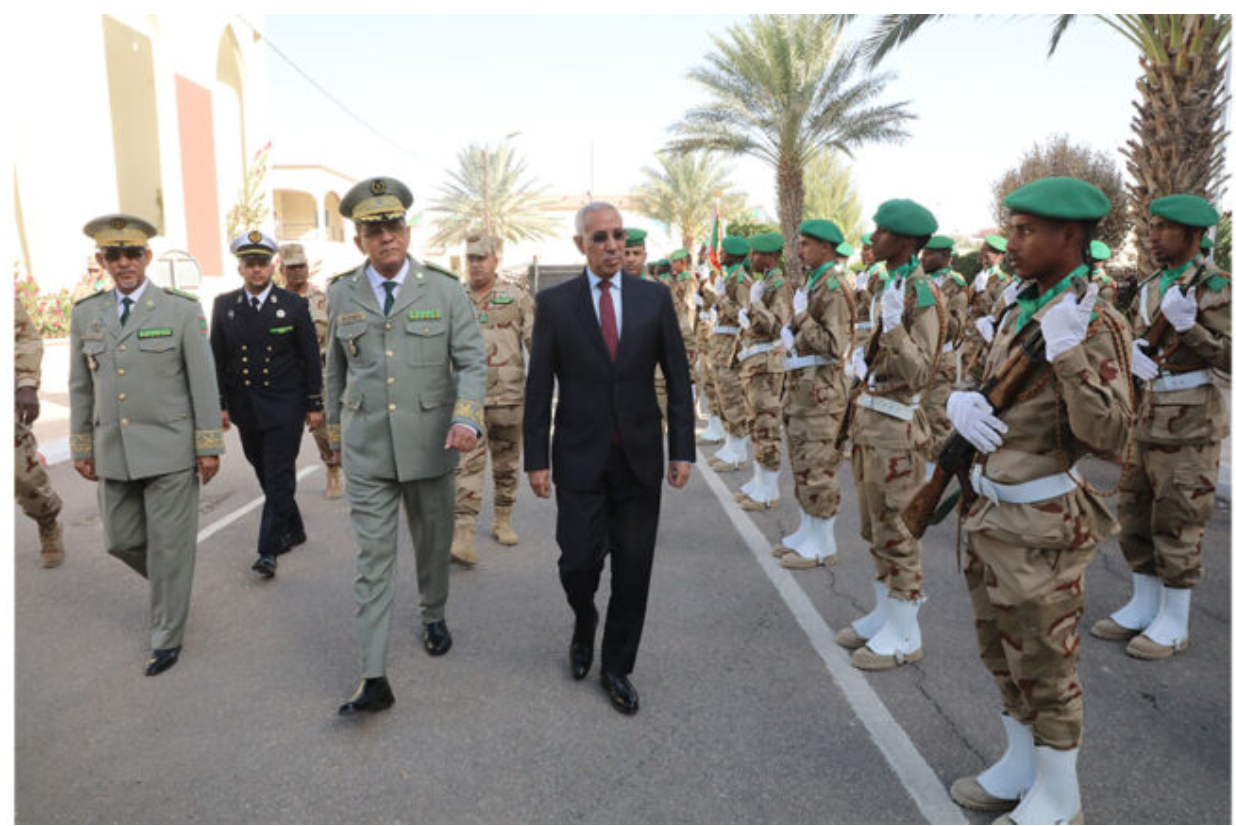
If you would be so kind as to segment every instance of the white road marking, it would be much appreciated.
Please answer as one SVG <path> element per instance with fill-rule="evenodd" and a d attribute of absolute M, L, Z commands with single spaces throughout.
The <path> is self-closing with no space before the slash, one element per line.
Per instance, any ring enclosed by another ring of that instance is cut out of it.
<path fill-rule="evenodd" d="M 788 570 L 781 568 L 761 531 L 736 503 L 726 485 L 704 460 L 695 465 L 711 488 L 739 534 L 822 660 L 827 671 L 905 789 L 917 805 L 926 822 L 933 824 L 968 824 L 968 819 L 952 800 L 943 784 L 860 671 L 851 666 L 848 652 L 834 642 L 834 632 L 816 610 L 810 599 Z"/>
<path fill-rule="evenodd" d="M 266 498 L 262 496 L 229 513 L 198 532 L 197 539 L 199 544 L 214 534 L 238 520 L 248 513 L 261 506 Z M 296 476 L 298 482 L 320 469 L 323 465 L 315 464 L 301 469 Z"/>

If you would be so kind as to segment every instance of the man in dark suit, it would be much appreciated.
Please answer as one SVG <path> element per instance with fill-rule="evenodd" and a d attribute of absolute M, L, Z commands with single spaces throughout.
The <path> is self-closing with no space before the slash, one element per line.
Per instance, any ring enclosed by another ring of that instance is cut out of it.
<path fill-rule="evenodd" d="M 312 429 L 323 422 L 322 373 L 315 329 L 306 299 L 271 284 L 277 244 L 261 232 L 253 231 L 234 238 L 230 248 L 237 257 L 245 287 L 216 297 L 209 336 L 216 366 L 225 431 L 233 423 L 239 427 L 244 454 L 253 467 L 265 496 L 259 532 L 258 559 L 251 568 L 267 579 L 275 575 L 277 556 L 306 541 L 303 522 L 295 500 L 296 480 L 295 463 L 300 448 L 302 422 Z"/>
<path fill-rule="evenodd" d="M 576 622 L 568 654 L 574 679 L 584 679 L 591 665 L 598 616 L 594 600 L 607 552 L 611 560 L 611 591 L 601 652 L 601 684 L 620 713 L 635 714 L 639 698 L 630 680 L 643 627 L 659 511 L 664 460 L 661 420 L 654 384 L 655 369 L 659 364 L 667 384 L 669 466 L 665 479 L 677 489 L 687 484 L 694 456 L 694 424 L 689 367 L 670 292 L 665 285 L 621 274 L 626 235 L 619 212 L 607 203 L 593 202 L 577 213 L 575 243 L 589 263 L 580 277 L 539 293 L 527 384 L 524 425 L 525 465 L 535 495 L 548 499 L 552 481 L 557 485 L 559 574 Z M 551 456 L 550 415 L 555 380 L 559 389 Z"/>

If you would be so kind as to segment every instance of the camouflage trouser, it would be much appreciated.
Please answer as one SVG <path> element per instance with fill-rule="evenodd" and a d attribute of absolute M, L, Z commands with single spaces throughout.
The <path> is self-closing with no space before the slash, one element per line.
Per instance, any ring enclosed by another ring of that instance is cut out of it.
<path fill-rule="evenodd" d="M 985 349 L 987 345 L 981 335 L 972 324 L 963 337 L 959 358 L 960 366 L 959 373 L 955 382 L 958 389 L 972 389 L 977 386 L 977 382 L 969 368 L 981 357 L 981 351 Z M 978 369 L 973 372 L 982 372 Z"/>
<path fill-rule="evenodd" d="M 696 364 L 696 378 L 697 386 L 706 400 L 709 414 L 720 417 L 719 404 L 715 382 L 715 373 L 712 361 L 707 355 L 713 336 L 701 334 L 700 338 L 706 343 L 697 355 Z"/>
<path fill-rule="evenodd" d="M 662 416 L 663 429 L 667 422 L 667 396 L 666 381 L 659 365 L 656 369 L 655 380 L 655 389 L 657 398 L 657 402 Z"/>
<path fill-rule="evenodd" d="M 322 423 L 311 431 L 316 444 L 319 451 L 320 457 L 325 464 L 329 466 L 332 464 L 333 452 L 330 447 L 325 418 L 323 415 Z"/>
<path fill-rule="evenodd" d="M 496 508 L 513 506 L 516 497 L 522 438 L 523 405 L 502 405 L 485 407 L 485 433 L 478 441 L 476 447 L 462 458 L 456 472 L 455 516 L 457 522 L 473 523 L 481 509 L 485 480 L 487 453 L 491 453 L 493 458 L 494 504 Z"/>
<path fill-rule="evenodd" d="M 1202 575 L 1201 544 L 1205 529 L 1213 510 L 1220 459 L 1220 444 L 1168 446 L 1135 441 L 1119 495 L 1118 513 L 1121 529 L 1119 543 L 1131 572 L 1160 577 L 1165 587 L 1178 589 L 1195 587 Z"/>
<path fill-rule="evenodd" d="M 1033 728 L 1035 743 L 1063 751 L 1079 747 L 1082 727 L 1082 690 L 1078 673 L 1079 625 L 1084 609 L 1084 573 L 1098 546 L 1083 550 L 1037 550 L 1010 544 L 985 534 L 969 532 L 965 575 L 974 612 L 980 656 L 997 683 L 1006 710 L 1015 720 Z"/>
<path fill-rule="evenodd" d="M 786 372 L 783 398 L 783 419 L 787 438 L 789 459 L 795 485 L 795 495 L 799 504 L 808 515 L 819 518 L 830 518 L 838 512 L 840 504 L 840 470 L 844 453 L 834 447 L 834 440 L 843 418 L 846 399 L 844 385 L 828 378 L 841 370 L 837 367 L 815 367 Z"/>
<path fill-rule="evenodd" d="M 745 412 L 748 430 L 752 440 L 754 460 L 766 469 L 775 470 L 781 466 L 782 430 L 781 411 L 781 400 L 784 372 L 772 372 L 767 369 L 770 354 L 759 354 L 739 364 L 740 378 L 745 397 Z"/>
<path fill-rule="evenodd" d="M 852 450 L 852 459 L 861 523 L 861 537 L 869 543 L 877 580 L 888 587 L 892 598 L 911 601 L 922 596 L 921 544 L 909 532 L 900 514 L 925 480 L 925 461 L 921 452 L 908 449 L 898 450 L 855 444 Z"/>
<path fill-rule="evenodd" d="M 737 369 L 730 363 L 734 345 L 734 335 L 719 335 L 714 332 L 710 340 L 710 350 L 707 356 L 712 365 L 720 417 L 728 434 L 736 438 L 743 438 L 748 434 L 744 396 Z"/>
<path fill-rule="evenodd" d="M 941 353 L 934 384 L 924 399 L 923 407 L 931 434 L 930 445 L 926 452 L 928 459 L 934 462 L 953 427 L 948 417 L 946 408 L 949 395 L 953 392 L 957 377 L 956 352 L 951 351 L 946 353 Z"/>
<path fill-rule="evenodd" d="M 41 523 L 53 521 L 61 511 L 62 501 L 51 486 L 50 480 L 37 455 L 37 442 L 30 428 L 19 422 L 14 422 L 15 446 L 14 468 L 15 476 L 15 498 L 27 516 Z"/>

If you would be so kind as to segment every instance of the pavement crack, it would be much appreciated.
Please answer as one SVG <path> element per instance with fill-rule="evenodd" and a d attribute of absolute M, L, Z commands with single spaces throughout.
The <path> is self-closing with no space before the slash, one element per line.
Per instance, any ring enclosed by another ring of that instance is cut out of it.
<path fill-rule="evenodd" d="M 940 719 L 944 721 L 948 728 L 970 753 L 971 752 L 983 766 L 988 758 L 979 751 L 927 688 L 927 672 L 919 665 L 911 663 L 910 667 L 915 675 L 914 687 L 934 709 Z"/>

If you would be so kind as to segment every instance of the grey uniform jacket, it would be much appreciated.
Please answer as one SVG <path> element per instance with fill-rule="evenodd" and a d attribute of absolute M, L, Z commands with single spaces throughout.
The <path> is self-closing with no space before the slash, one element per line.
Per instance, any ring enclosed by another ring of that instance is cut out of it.
<path fill-rule="evenodd" d="M 484 341 L 470 301 L 458 279 L 448 273 L 409 258 L 409 270 L 389 315 L 384 315 L 366 273 L 367 262 L 333 280 L 328 291 L 329 315 L 326 358 L 326 414 L 331 448 L 342 450 L 346 473 L 405 481 L 438 477 L 455 469 L 459 452 L 443 448 L 451 424 L 464 423 L 483 433 L 483 415 L 488 372 Z"/>

